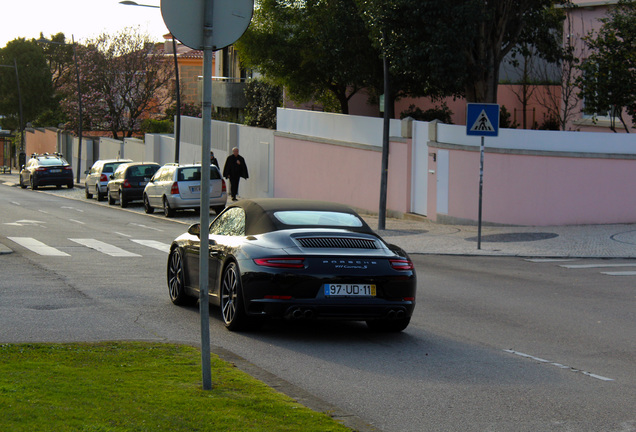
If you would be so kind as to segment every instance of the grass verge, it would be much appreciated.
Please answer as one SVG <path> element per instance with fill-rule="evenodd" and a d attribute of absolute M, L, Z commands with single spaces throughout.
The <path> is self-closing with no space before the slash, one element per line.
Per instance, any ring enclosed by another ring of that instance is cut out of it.
<path fill-rule="evenodd" d="M 201 381 L 200 351 L 194 347 L 180 345 L 136 342 L 115 342 L 109 343 L 31 344 L 4 344 L 0 346 L 0 431 L 85 431 L 89 432 L 126 431 L 351 431 L 325 414 L 312 411 L 239 370 L 231 364 L 212 355 L 212 391 L 203 391 Z"/>

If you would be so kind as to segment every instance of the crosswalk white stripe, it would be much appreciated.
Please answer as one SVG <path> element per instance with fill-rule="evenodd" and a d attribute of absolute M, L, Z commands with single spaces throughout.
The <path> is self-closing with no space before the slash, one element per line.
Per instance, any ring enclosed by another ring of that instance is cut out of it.
<path fill-rule="evenodd" d="M 47 256 L 70 256 L 70 255 L 57 249 L 47 245 L 35 239 L 27 237 L 8 237 L 9 239 L 22 246 L 40 255 Z"/>
<path fill-rule="evenodd" d="M 124 250 L 115 246 L 105 243 L 95 239 L 68 239 L 77 243 L 98 251 L 111 256 L 118 257 L 138 257 L 142 255 L 140 255 L 130 252 Z"/>
<path fill-rule="evenodd" d="M 169 253 L 170 249 L 170 245 L 153 240 L 145 240 L 131 239 L 133 242 L 149 247 L 168 253 Z"/>

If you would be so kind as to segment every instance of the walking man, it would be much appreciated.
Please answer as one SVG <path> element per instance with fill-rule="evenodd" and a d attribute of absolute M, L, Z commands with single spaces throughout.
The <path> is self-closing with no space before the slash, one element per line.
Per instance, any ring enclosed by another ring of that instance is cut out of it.
<path fill-rule="evenodd" d="M 223 171 L 223 177 L 230 180 L 232 201 L 237 201 L 237 199 L 240 177 L 247 179 L 248 177 L 248 170 L 244 158 L 239 155 L 239 151 L 236 147 L 232 149 L 232 154 L 227 157 Z"/>

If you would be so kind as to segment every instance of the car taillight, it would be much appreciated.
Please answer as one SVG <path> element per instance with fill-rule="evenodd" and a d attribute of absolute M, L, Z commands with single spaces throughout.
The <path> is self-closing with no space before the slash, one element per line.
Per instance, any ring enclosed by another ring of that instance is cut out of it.
<path fill-rule="evenodd" d="M 103 182 L 108 182 L 109 180 L 108 176 L 105 174 L 101 174 L 100 176 L 100 180 L 98 181 Z"/>
<path fill-rule="evenodd" d="M 226 183 L 224 179 L 222 179 L 222 192 L 227 192 L 227 190 Z"/>
<path fill-rule="evenodd" d="M 179 190 L 178 183 L 176 182 L 174 182 L 171 187 L 171 189 L 170 193 L 173 195 L 177 195 L 179 194 Z"/>
<path fill-rule="evenodd" d="M 65 165 L 64 170 L 70 170 L 68 171 L 72 170 L 72 167 L 68 166 L 66 166 Z"/>
<path fill-rule="evenodd" d="M 47 168 L 43 167 L 39 167 L 35 169 L 37 170 L 35 171 L 42 172 L 47 171 Z"/>
<path fill-rule="evenodd" d="M 123 182 L 122 187 L 125 188 L 130 188 L 132 187 L 128 179 L 125 179 Z"/>
<path fill-rule="evenodd" d="M 300 269 L 305 267 L 304 258 L 293 258 L 266 258 L 254 259 L 254 261 L 257 265 L 261 266 L 279 268 Z"/>
<path fill-rule="evenodd" d="M 414 270 L 414 266 L 413 264 L 410 260 L 404 259 L 389 259 L 390 264 L 393 269 L 403 271 L 410 270 Z"/>

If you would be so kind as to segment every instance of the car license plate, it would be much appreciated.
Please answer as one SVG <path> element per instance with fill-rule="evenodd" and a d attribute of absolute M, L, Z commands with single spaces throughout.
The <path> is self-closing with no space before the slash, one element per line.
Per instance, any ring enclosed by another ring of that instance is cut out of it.
<path fill-rule="evenodd" d="M 141 186 L 146 186 L 148 182 L 146 181 L 142 181 L 138 184 Z"/>
<path fill-rule="evenodd" d="M 354 297 L 358 296 L 363 297 L 372 297 L 376 296 L 376 285 L 368 284 L 324 284 L 324 295 L 331 297 L 348 297 L 352 296 Z"/>
<path fill-rule="evenodd" d="M 63 170 L 59 169 L 51 169 L 50 172 L 53 173 L 59 173 Z"/>
<path fill-rule="evenodd" d="M 200 192 L 200 185 L 196 186 L 190 186 L 190 190 L 192 193 L 199 192 Z"/>

